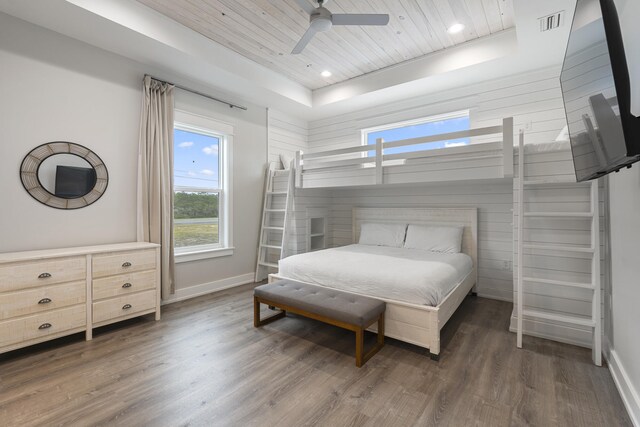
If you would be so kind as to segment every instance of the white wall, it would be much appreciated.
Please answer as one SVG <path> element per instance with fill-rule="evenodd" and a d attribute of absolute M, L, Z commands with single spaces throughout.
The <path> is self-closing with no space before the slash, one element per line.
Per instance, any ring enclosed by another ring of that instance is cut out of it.
<path fill-rule="evenodd" d="M 640 258 L 638 249 L 640 244 L 640 164 L 636 164 L 630 169 L 625 169 L 610 175 L 610 200 L 611 286 L 611 297 L 606 299 L 611 305 L 611 322 L 607 331 L 610 346 L 609 363 L 626 405 L 636 425 L 640 426 L 640 335 L 638 326 L 640 325 L 640 311 L 637 306 L 640 301 Z M 632 102 L 635 107 L 634 114 L 640 115 L 640 28 L 637 24 L 640 20 L 640 2 L 633 0 L 618 3 L 625 46 L 633 89 Z"/>
<path fill-rule="evenodd" d="M 280 164 L 281 161 L 280 156 L 281 154 L 293 159 L 296 152 L 300 150 L 305 151 L 308 147 L 308 122 L 273 109 L 268 109 L 268 161 Z"/>
<path fill-rule="evenodd" d="M 0 13 L 0 160 L 0 192 L 4 200 L 0 209 L 0 252 L 65 247 L 134 241 L 136 236 L 136 179 L 138 134 L 142 80 L 144 73 L 159 74 L 161 70 L 148 69 L 137 63 Z M 176 270 L 177 296 L 184 297 L 227 285 L 249 280 L 254 270 L 258 232 L 263 171 L 267 157 L 266 108 L 250 105 L 246 112 L 178 91 L 176 105 L 235 125 L 233 177 L 234 192 L 234 244 L 236 248 L 233 256 L 178 265 Z M 57 210 L 38 203 L 23 189 L 18 176 L 19 165 L 24 155 L 37 145 L 55 140 L 66 140 L 84 145 L 96 152 L 106 164 L 110 177 L 109 187 L 101 199 L 89 207 L 72 211 Z"/>
<path fill-rule="evenodd" d="M 136 141 L 140 110 L 140 73 L 134 65 L 117 57 L 4 15 L 0 15 L 0 145 L 0 192 L 3 196 L 0 226 L 0 251 L 4 252 L 131 241 L 135 241 L 135 193 L 137 150 Z M 84 145 L 98 154 L 106 164 L 110 177 L 108 189 L 101 199 L 89 207 L 71 211 L 58 210 L 43 205 L 31 198 L 22 186 L 18 172 L 23 157 L 34 147 L 50 141 L 69 141 Z"/>

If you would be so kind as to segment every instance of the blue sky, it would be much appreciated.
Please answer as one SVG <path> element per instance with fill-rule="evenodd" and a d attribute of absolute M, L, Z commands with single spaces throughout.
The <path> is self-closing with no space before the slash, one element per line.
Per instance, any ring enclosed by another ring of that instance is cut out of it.
<path fill-rule="evenodd" d="M 375 145 L 376 139 L 381 137 L 387 142 L 419 137 L 448 133 L 463 130 L 468 130 L 470 127 L 469 116 L 444 120 L 393 129 L 368 133 L 367 143 L 371 145 Z M 403 147 L 398 147 L 384 150 L 384 154 L 392 154 L 433 149 L 448 147 L 463 144 L 465 145 L 469 143 L 469 138 L 458 139 Z M 375 152 L 369 152 L 369 156 L 375 156 Z"/>
<path fill-rule="evenodd" d="M 174 186 L 183 186 L 209 188 L 216 188 L 219 186 L 218 179 L 219 174 L 218 165 L 219 139 L 215 137 L 199 134 L 177 129 L 174 129 Z"/>

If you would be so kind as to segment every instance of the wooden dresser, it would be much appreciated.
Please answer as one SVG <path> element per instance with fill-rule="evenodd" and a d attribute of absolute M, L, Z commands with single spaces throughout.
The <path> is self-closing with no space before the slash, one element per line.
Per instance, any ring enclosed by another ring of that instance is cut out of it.
<path fill-rule="evenodd" d="M 93 328 L 154 312 L 156 320 L 160 320 L 160 245 L 148 243 L 124 243 L 120 244 L 0 254 L 0 353 L 71 334 L 85 331 L 87 340 L 91 340 Z"/>

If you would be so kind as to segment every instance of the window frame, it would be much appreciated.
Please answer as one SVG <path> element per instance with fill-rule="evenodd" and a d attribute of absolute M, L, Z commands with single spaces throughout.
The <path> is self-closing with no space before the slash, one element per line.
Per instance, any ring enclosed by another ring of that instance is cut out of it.
<path fill-rule="evenodd" d="M 466 117 L 470 119 L 470 109 L 465 109 L 446 113 L 442 113 L 425 117 L 397 122 L 371 127 L 361 129 L 361 144 L 366 146 L 371 145 L 373 150 L 362 152 L 362 157 L 372 157 L 367 154 L 371 151 L 375 151 L 375 144 L 368 144 L 368 137 L 370 133 L 402 128 L 412 126 L 421 125 L 434 122 L 446 120 Z"/>
<path fill-rule="evenodd" d="M 202 245 L 173 248 L 176 263 L 198 260 L 223 256 L 229 256 L 233 254 L 232 201 L 232 175 L 230 171 L 232 163 L 232 156 L 233 126 L 227 123 L 216 120 L 212 118 L 181 110 L 175 109 L 173 130 L 180 130 L 216 138 L 219 140 L 218 159 L 219 182 L 217 188 L 193 187 L 172 185 L 172 192 L 181 191 L 211 193 L 218 193 L 218 243 Z"/>

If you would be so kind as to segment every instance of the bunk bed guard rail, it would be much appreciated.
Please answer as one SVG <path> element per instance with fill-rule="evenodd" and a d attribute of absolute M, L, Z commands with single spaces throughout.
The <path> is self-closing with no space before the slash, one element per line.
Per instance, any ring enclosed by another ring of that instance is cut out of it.
<path fill-rule="evenodd" d="M 381 138 L 377 139 L 375 145 L 361 145 L 331 150 L 305 153 L 298 151 L 295 158 L 295 187 L 307 187 L 361 185 L 374 185 L 403 182 L 397 177 L 404 173 L 404 182 L 416 182 L 477 179 L 482 178 L 513 178 L 513 156 L 514 130 L 513 117 L 503 119 L 502 125 L 478 128 L 422 137 L 386 142 Z M 385 154 L 385 150 L 422 144 L 450 141 L 465 138 L 476 138 L 468 145 Z M 324 175 L 333 177 L 331 180 L 324 179 L 326 186 L 310 178 Z M 361 178 L 350 183 L 348 177 L 355 174 Z M 450 171 L 458 171 L 447 175 L 447 164 L 451 165 Z M 490 140 L 497 135 L 501 135 L 501 140 Z M 447 177 L 447 179 L 430 179 L 429 177 Z M 415 173 L 416 169 L 433 174 L 424 173 Z M 309 177 L 309 183 L 304 178 Z"/>

